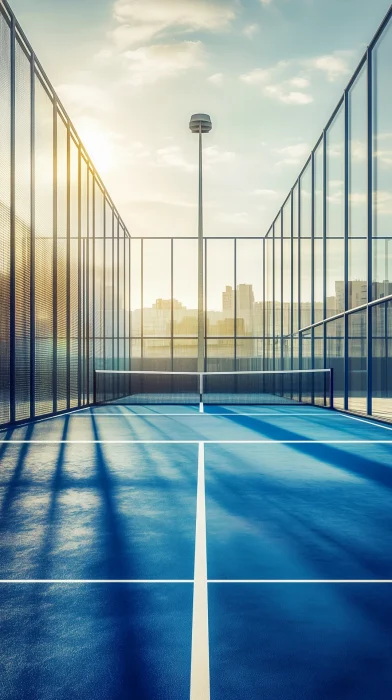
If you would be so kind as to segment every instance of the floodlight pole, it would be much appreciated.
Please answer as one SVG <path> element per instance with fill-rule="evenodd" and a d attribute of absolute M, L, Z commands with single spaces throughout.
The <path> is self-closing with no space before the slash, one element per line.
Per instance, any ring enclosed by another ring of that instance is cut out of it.
<path fill-rule="evenodd" d="M 210 131 L 212 127 L 211 121 L 209 115 L 203 114 L 194 114 L 191 118 L 189 126 L 192 133 L 198 133 L 199 137 L 199 188 L 198 211 L 198 348 L 197 371 L 204 372 L 205 339 L 204 304 L 204 252 L 203 229 L 203 203 L 202 180 L 202 134 Z"/>

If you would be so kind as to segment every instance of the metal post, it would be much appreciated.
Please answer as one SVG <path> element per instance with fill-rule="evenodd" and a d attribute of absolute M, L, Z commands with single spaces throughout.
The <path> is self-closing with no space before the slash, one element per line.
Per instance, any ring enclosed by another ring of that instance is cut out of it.
<path fill-rule="evenodd" d="M 367 156 L 368 160 L 367 177 L 368 210 L 367 215 L 367 298 L 368 304 L 372 299 L 372 256 L 373 194 L 373 152 L 372 137 L 373 125 L 372 121 L 373 117 L 372 110 L 372 50 L 368 48 L 367 55 Z M 367 310 L 367 414 L 372 415 L 372 336 L 373 332 L 372 323 L 372 309 L 368 305 Z M 385 326 L 385 334 L 388 336 L 387 326 Z M 385 350 L 387 353 L 387 346 Z"/>
<path fill-rule="evenodd" d="M 202 137 L 201 122 L 199 125 L 199 191 L 198 214 L 198 371 L 201 372 L 204 370 L 204 309 L 203 286 L 203 217 L 202 194 Z"/>
<path fill-rule="evenodd" d="M 31 233 L 30 242 L 30 416 L 32 419 L 35 415 L 35 383 L 36 329 L 35 310 L 36 303 L 35 286 L 35 256 L 36 244 L 35 207 L 35 164 L 36 158 L 35 145 L 35 57 L 33 53 L 31 57 L 30 76 L 31 105 L 30 110 L 30 146 L 31 144 L 30 165 L 31 202 L 30 217 Z"/>
<path fill-rule="evenodd" d="M 16 85 L 15 84 L 15 18 L 11 14 L 11 45 L 10 66 L 11 70 L 10 83 L 11 130 L 10 137 L 10 423 L 15 422 L 16 414 L 16 315 L 16 302 L 15 295 L 16 291 L 15 274 L 15 251 L 16 247 L 15 234 L 15 195 L 16 191 L 15 182 L 15 131 L 16 127 L 15 118 Z"/>
<path fill-rule="evenodd" d="M 58 244 L 57 207 L 58 189 L 57 164 L 58 160 L 57 155 L 57 102 L 55 97 L 53 103 L 53 412 L 57 413 L 57 348 L 58 344 L 57 340 L 58 330 L 57 315 L 58 295 L 57 270 Z"/>
<path fill-rule="evenodd" d="M 349 319 L 347 311 L 351 305 L 349 302 L 349 252 L 348 240 L 349 220 L 348 198 L 349 200 L 349 155 L 348 151 L 349 133 L 349 101 L 348 92 L 346 88 L 344 95 L 344 129 L 345 133 L 344 154 L 344 303 L 345 317 L 344 362 L 344 409 L 348 410 L 349 380 Z"/>
<path fill-rule="evenodd" d="M 198 210 L 198 355 L 197 364 L 199 373 L 204 370 L 205 347 L 204 304 L 203 283 L 204 261 L 203 221 L 202 184 L 202 134 L 210 131 L 212 127 L 210 116 L 206 114 L 199 113 L 191 116 L 189 127 L 192 133 L 198 134 L 199 138 L 199 187 Z"/>

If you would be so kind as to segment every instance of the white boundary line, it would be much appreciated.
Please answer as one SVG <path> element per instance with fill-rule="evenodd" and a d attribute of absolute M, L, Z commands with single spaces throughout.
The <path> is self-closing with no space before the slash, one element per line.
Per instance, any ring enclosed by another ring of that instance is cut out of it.
<path fill-rule="evenodd" d="M 195 559 L 194 572 L 193 614 L 192 625 L 191 677 L 190 682 L 190 700 L 210 700 L 209 648 L 208 617 L 207 557 L 206 533 L 205 486 L 204 459 L 204 443 L 199 441 L 196 516 Z"/>
<path fill-rule="evenodd" d="M 234 579 L 230 580 L 226 579 L 221 580 L 219 579 L 211 579 L 207 581 L 210 584 L 253 584 L 251 583 L 260 584 L 392 584 L 392 579 Z"/>
<path fill-rule="evenodd" d="M 123 444 L 192 444 L 197 445 L 201 442 L 198 440 L 103 440 L 41 440 L 37 439 L 29 440 L 14 440 L 10 439 L 4 440 L 0 440 L 0 445 L 5 444 L 108 444 L 118 445 Z M 392 439 L 388 439 L 373 440 L 369 439 L 361 440 L 315 440 L 309 439 L 293 440 L 212 440 L 205 439 L 202 443 L 215 445 L 226 444 L 288 444 L 380 444 L 388 444 L 392 446 Z"/>
<path fill-rule="evenodd" d="M 194 583 L 193 579 L 110 579 L 0 579 L 0 584 L 63 584 L 130 584 L 192 584 Z"/>
<path fill-rule="evenodd" d="M 194 584 L 194 579 L 0 579 L 0 585 L 11 584 L 15 585 L 18 584 L 24 585 L 29 584 L 129 584 Z M 392 584 L 392 579 L 206 579 L 206 583 L 211 584 L 317 584 Z"/>
<path fill-rule="evenodd" d="M 344 412 L 341 412 L 341 415 L 345 416 L 347 418 L 364 423 L 371 426 L 381 428 L 390 431 L 392 430 L 392 427 L 387 426 L 376 422 L 377 419 L 373 420 L 375 421 L 364 419 L 365 418 L 360 418 Z"/>
<path fill-rule="evenodd" d="M 239 416 L 254 417 L 263 416 L 292 418 L 294 416 L 315 416 L 314 412 L 309 413 L 301 412 L 287 414 L 285 413 L 272 413 L 274 412 L 264 413 L 259 412 L 245 413 L 234 412 L 230 413 L 212 413 L 204 411 L 204 403 L 200 403 L 198 412 L 178 413 L 102 413 L 98 412 L 85 415 L 75 416 L 79 418 L 102 417 L 126 418 L 131 417 L 174 417 L 178 416 L 183 417 L 193 417 L 203 415 L 209 417 L 217 417 L 215 416 L 230 418 Z M 330 413 L 329 415 L 337 416 L 339 413 Z"/>

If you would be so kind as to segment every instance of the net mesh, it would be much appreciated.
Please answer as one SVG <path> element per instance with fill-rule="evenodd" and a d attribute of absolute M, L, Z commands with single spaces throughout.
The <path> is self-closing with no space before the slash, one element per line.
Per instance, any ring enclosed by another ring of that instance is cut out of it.
<path fill-rule="evenodd" d="M 332 370 L 285 371 L 225 372 L 161 372 L 96 370 L 95 375 L 95 404 L 197 404 L 201 402 L 208 404 L 311 404 L 332 407 L 333 403 L 332 380 Z"/>

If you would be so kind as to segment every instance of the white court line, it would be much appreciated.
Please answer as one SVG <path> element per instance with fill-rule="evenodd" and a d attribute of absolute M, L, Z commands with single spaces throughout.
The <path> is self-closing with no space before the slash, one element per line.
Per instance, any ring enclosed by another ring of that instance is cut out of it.
<path fill-rule="evenodd" d="M 210 700 L 209 651 L 207 565 L 206 532 L 205 489 L 204 456 L 204 443 L 199 441 L 197 495 L 195 551 L 194 582 L 191 663 L 190 700 Z"/>
<path fill-rule="evenodd" d="M 392 579 L 234 579 L 230 580 L 226 579 L 222 580 L 216 579 L 210 579 L 207 583 L 218 584 L 253 584 L 251 583 L 260 584 L 392 584 Z"/>
<path fill-rule="evenodd" d="M 230 418 L 239 416 L 254 417 L 263 416 L 292 418 L 294 416 L 314 416 L 314 413 L 306 413 L 300 412 L 288 414 L 272 413 L 260 413 L 256 412 L 250 413 L 240 413 L 236 412 L 230 413 L 210 413 L 204 411 L 204 404 L 200 404 L 199 412 L 189 413 L 108 413 L 95 413 L 87 415 L 75 416 L 79 418 L 102 417 L 126 418 L 131 417 L 174 417 L 178 416 L 183 417 L 192 417 L 203 415 L 209 417 L 214 417 L 216 416 Z M 337 413 L 335 414 L 326 414 L 335 416 L 340 415 Z"/>
<path fill-rule="evenodd" d="M 29 440 L 7 440 L 0 440 L 0 444 L 83 444 L 111 444 L 115 445 L 128 444 L 191 444 L 195 445 L 199 444 L 200 440 L 103 440 L 41 440 L 37 439 Z M 392 446 L 392 439 L 376 440 L 369 439 L 361 440 L 314 440 L 310 439 L 294 440 L 211 440 L 205 439 L 202 443 L 214 445 L 227 444 L 231 445 L 252 444 L 335 444 L 387 444 Z"/>
<path fill-rule="evenodd" d="M 194 579 L 164 579 L 160 580 L 156 579 L 0 579 L 0 585 L 5 584 L 101 584 L 194 584 Z M 221 579 L 208 579 L 206 583 L 217 584 L 322 584 L 392 584 L 392 579 Z"/>
<path fill-rule="evenodd" d="M 156 579 L 0 579 L 0 584 L 62 584 L 140 584 L 174 584 L 179 583 L 183 584 L 187 583 L 192 584 L 194 583 L 193 579 L 164 579 L 160 580 Z"/>
<path fill-rule="evenodd" d="M 392 427 L 387 426 L 376 422 L 376 418 L 374 421 L 361 418 L 348 414 L 344 412 L 341 412 L 341 415 L 345 416 L 347 418 L 357 421 L 362 422 L 366 424 L 385 429 L 389 431 L 392 431 Z"/>

